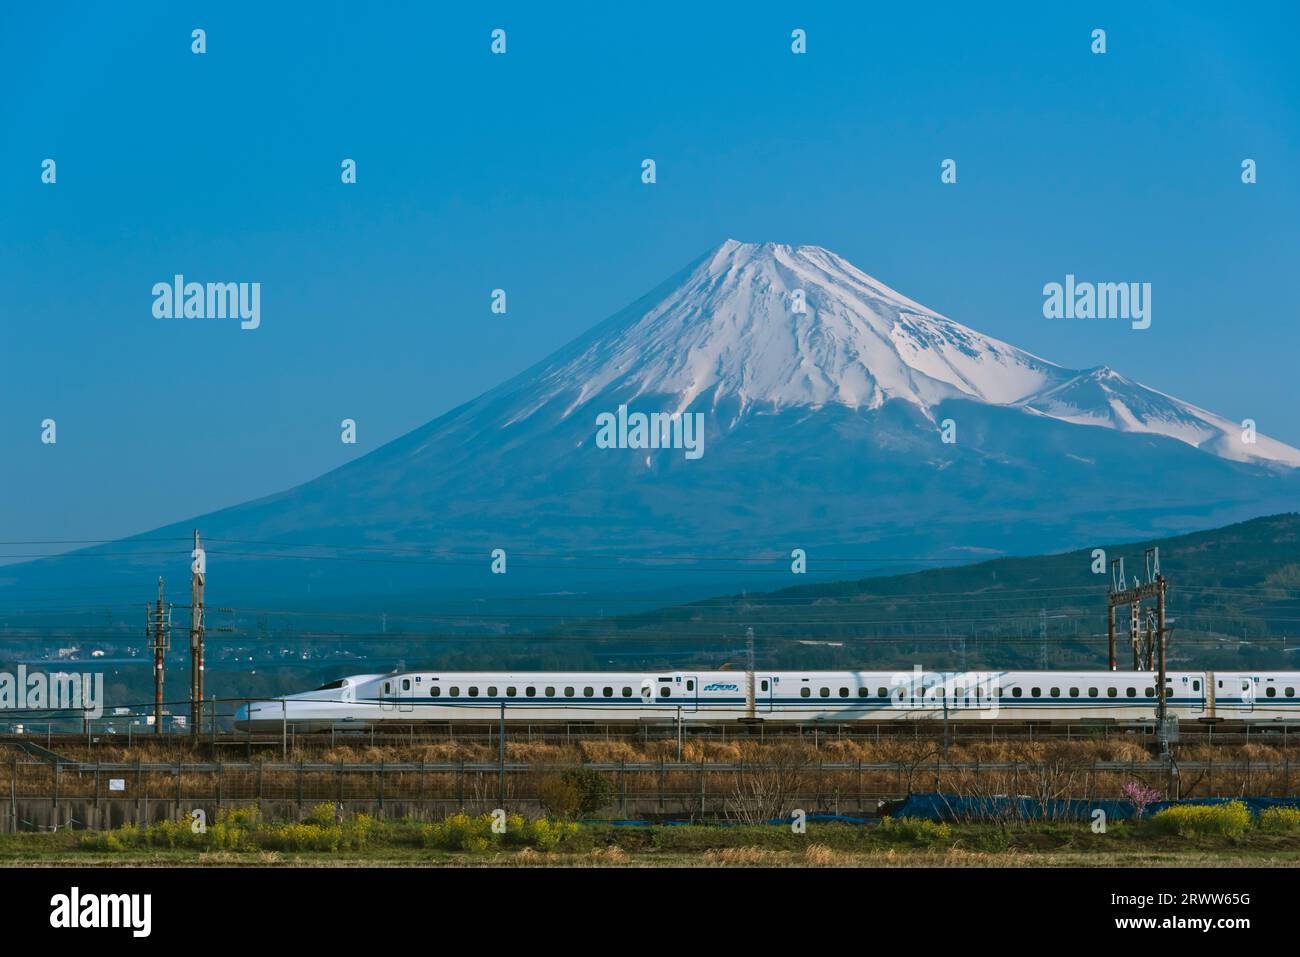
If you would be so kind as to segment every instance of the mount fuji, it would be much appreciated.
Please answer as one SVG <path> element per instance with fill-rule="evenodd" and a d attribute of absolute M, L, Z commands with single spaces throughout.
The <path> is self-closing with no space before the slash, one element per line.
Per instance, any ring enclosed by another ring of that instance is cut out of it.
<path fill-rule="evenodd" d="M 972 330 L 896 292 L 823 247 L 728 241 L 531 369 L 362 458 L 290 490 L 104 547 L 115 555 L 93 563 L 60 558 L 3 569 L 0 590 L 11 595 L 38 577 L 118 576 L 146 591 L 158 547 L 145 542 L 202 530 L 223 595 L 268 588 L 289 596 L 408 594 L 490 589 L 489 553 L 506 550 L 511 584 L 608 594 L 690 582 L 689 594 L 782 584 L 792 548 L 806 550 L 810 574 L 859 577 L 834 562 L 878 555 L 882 567 L 1072 549 L 1098 542 L 1152 538 L 1294 509 L 1300 498 L 1300 451 L 1262 436 L 1247 445 L 1235 423 L 1105 369 L 1071 370 Z M 693 459 L 671 444 L 669 430 L 609 448 L 596 441 L 599 415 L 703 416 L 703 454 Z M 272 561 L 262 543 L 293 543 L 303 557 L 371 556 L 372 561 Z M 740 559 L 740 567 L 717 572 L 720 559 Z"/>

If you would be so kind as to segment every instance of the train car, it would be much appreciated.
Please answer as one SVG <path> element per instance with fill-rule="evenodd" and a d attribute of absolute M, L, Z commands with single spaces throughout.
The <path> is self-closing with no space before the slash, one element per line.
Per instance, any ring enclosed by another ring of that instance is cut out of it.
<path fill-rule="evenodd" d="M 1136 723 L 1155 720 L 1158 707 L 1156 673 L 1125 671 L 1024 671 L 946 672 L 914 670 L 910 672 L 866 671 L 512 672 L 454 672 L 420 671 L 349 676 L 310 691 L 240 706 L 235 723 L 239 730 L 273 730 L 289 725 L 304 731 L 408 723 L 477 720 L 593 722 L 671 720 L 686 722 L 829 722 L 931 720 L 980 721 L 1047 721 L 1096 720 Z M 1167 712 L 1180 720 L 1269 722 L 1294 719 L 1300 712 L 1300 672 L 1233 672 L 1179 671 L 1166 673 Z"/>

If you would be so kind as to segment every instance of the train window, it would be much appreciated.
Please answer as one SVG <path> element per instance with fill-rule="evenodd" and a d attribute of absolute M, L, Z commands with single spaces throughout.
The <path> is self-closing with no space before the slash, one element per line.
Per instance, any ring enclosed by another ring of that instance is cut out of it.
<path fill-rule="evenodd" d="M 603 688 L 603 696 L 607 698 L 613 697 L 613 688 L 608 686 Z"/>
<path fill-rule="evenodd" d="M 801 696 L 805 698 L 810 697 L 811 693 L 811 689 L 805 686 L 801 688 Z"/>
<path fill-rule="evenodd" d="M 1059 687 L 1052 687 L 1050 690 L 1050 697 L 1055 698 L 1060 698 L 1060 691 Z"/>
<path fill-rule="evenodd" d="M 623 697 L 628 698 L 632 697 L 633 692 L 631 686 L 623 686 L 622 693 Z"/>
<path fill-rule="evenodd" d="M 1070 697 L 1075 698 L 1079 697 L 1079 688 L 1075 687 L 1071 687 L 1069 690 Z"/>
<path fill-rule="evenodd" d="M 1201 691 L 1201 685 L 1199 679 L 1193 679 L 1192 685 L 1193 691 Z"/>
<path fill-rule="evenodd" d="M 1147 687 L 1145 690 L 1145 696 L 1149 698 L 1155 697 L 1155 689 L 1152 687 Z"/>
<path fill-rule="evenodd" d="M 441 695 L 441 688 L 435 685 L 430 688 L 430 695 L 435 698 Z"/>
<path fill-rule="evenodd" d="M 966 694 L 966 690 L 964 686 L 955 686 L 954 697 L 959 698 L 964 698 Z"/>
<path fill-rule="evenodd" d="M 1021 697 L 1022 691 L 1021 687 L 1014 687 L 1010 690 L 1013 697 L 1017 698 Z"/>
<path fill-rule="evenodd" d="M 671 696 L 671 687 L 667 686 L 661 686 L 659 690 L 660 697 L 667 698 Z"/>
<path fill-rule="evenodd" d="M 1294 687 L 1287 687 L 1285 690 L 1285 696 L 1289 698 L 1294 696 Z"/>
<path fill-rule="evenodd" d="M 387 695 L 392 693 L 392 687 L 391 682 L 385 681 L 383 685 L 383 694 Z"/>
<path fill-rule="evenodd" d="M 490 697 L 498 697 L 498 688 L 495 686 L 489 686 L 487 690 L 487 695 Z"/>
<path fill-rule="evenodd" d="M 761 690 L 765 692 L 769 690 L 769 683 L 766 679 L 761 682 Z"/>
<path fill-rule="evenodd" d="M 410 678 L 403 678 L 401 684 L 402 690 L 410 690 L 412 686 Z"/>
<path fill-rule="evenodd" d="M 529 686 L 525 688 L 525 695 L 530 698 L 536 696 L 536 691 L 535 687 Z"/>
<path fill-rule="evenodd" d="M 1108 697 L 1114 698 L 1118 696 L 1118 688 L 1112 686 L 1107 689 L 1107 693 Z"/>
<path fill-rule="evenodd" d="M 1276 691 L 1275 687 L 1269 686 L 1266 691 L 1266 696 L 1271 698 L 1276 696 Z"/>
<path fill-rule="evenodd" d="M 555 696 L 556 691 L 554 686 L 547 686 L 545 689 L 545 696 L 550 698 Z"/>
<path fill-rule="evenodd" d="M 1133 687 L 1128 687 L 1126 690 L 1127 697 L 1131 698 L 1136 697 L 1136 689 Z"/>
<path fill-rule="evenodd" d="M 849 697 L 849 689 L 846 687 L 841 687 L 839 690 L 840 697 Z"/>
<path fill-rule="evenodd" d="M 584 697 L 594 697 L 594 689 L 590 686 L 586 686 L 583 691 Z"/>
<path fill-rule="evenodd" d="M 878 697 L 883 698 L 888 698 L 888 689 L 884 687 L 879 687 L 877 693 Z"/>
<path fill-rule="evenodd" d="M 449 690 L 450 696 L 454 697 L 458 697 L 460 692 L 458 686 L 452 686 Z"/>
<path fill-rule="evenodd" d="M 1098 688 L 1094 687 L 1090 687 L 1088 690 L 1089 697 L 1094 698 L 1099 697 L 1099 692 Z"/>
<path fill-rule="evenodd" d="M 570 686 L 565 686 L 564 693 L 565 697 L 572 697 L 575 695 L 575 691 L 574 687 Z"/>
<path fill-rule="evenodd" d="M 863 698 L 868 697 L 871 690 L 865 687 L 859 687 L 858 690 L 858 697 Z"/>
<path fill-rule="evenodd" d="M 508 686 L 506 690 L 506 696 L 512 698 L 517 696 L 517 691 L 516 687 L 512 686 Z"/>
<path fill-rule="evenodd" d="M 690 691 L 694 690 L 695 685 L 694 680 L 688 679 L 686 683 L 686 690 Z"/>
<path fill-rule="evenodd" d="M 822 697 L 829 697 L 830 691 L 829 687 L 823 687 L 819 689 L 819 695 Z"/>
<path fill-rule="evenodd" d="M 1031 690 L 1031 697 L 1037 698 L 1041 696 L 1041 689 L 1038 687 L 1032 687 Z"/>
<path fill-rule="evenodd" d="M 469 686 L 468 692 L 470 697 L 478 697 L 479 690 L 477 686 Z"/>

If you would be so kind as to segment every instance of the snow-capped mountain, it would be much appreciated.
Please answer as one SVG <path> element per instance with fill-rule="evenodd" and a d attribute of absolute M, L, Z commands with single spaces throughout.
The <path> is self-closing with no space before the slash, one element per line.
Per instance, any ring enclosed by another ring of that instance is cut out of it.
<path fill-rule="evenodd" d="M 563 418 L 605 393 L 629 402 L 643 395 L 672 397 L 672 412 L 734 400 L 735 413 L 830 406 L 874 410 L 890 400 L 907 401 L 932 420 L 934 406 L 948 399 L 970 399 L 995 405 L 1013 405 L 1070 423 L 1169 436 L 1225 458 L 1300 467 L 1300 451 L 1262 436 L 1253 445 L 1240 441 L 1241 430 L 1227 420 L 1124 378 L 1108 368 L 1080 371 L 1067 369 L 963 326 L 890 289 L 823 247 L 742 243 L 729 239 L 661 291 L 625 310 L 530 373 L 527 399 L 506 425 L 514 424 L 561 395 L 569 401 Z"/>
<path fill-rule="evenodd" d="M 233 604 L 241 589 L 291 596 L 468 593 L 473 589 L 531 588 L 623 594 L 656 588 L 670 600 L 734 589 L 779 586 L 794 547 L 808 552 L 810 575 L 848 578 L 912 560 L 955 561 L 1001 553 L 1033 554 L 1190 531 L 1294 509 L 1300 498 L 1300 451 L 1262 436 L 1248 445 L 1234 423 L 1103 369 L 1073 371 L 965 327 L 900 294 L 823 248 L 727 241 L 625 309 L 520 375 L 374 451 L 303 486 L 108 546 L 99 561 L 49 560 L 2 570 L 0 594 L 12 594 L 43 576 L 71 588 L 82 577 L 144 588 L 162 568 L 155 542 L 199 528 L 209 542 L 209 586 Z M 692 458 L 670 440 L 672 424 L 685 416 L 701 424 L 701 455 Z M 664 442 L 638 442 L 627 428 L 633 415 L 665 414 Z M 264 560 L 259 543 L 317 544 L 301 561 Z M 514 557 L 504 578 L 489 573 L 488 554 L 499 547 Z M 718 570 L 718 558 L 768 556 L 774 562 Z M 597 423 L 618 416 L 619 442 L 602 441 Z M 942 423 L 956 422 L 955 442 L 941 441 Z M 880 564 L 834 564 L 836 555 Z M 187 576 L 188 547 L 177 561 Z"/>
<path fill-rule="evenodd" d="M 1105 366 L 1076 374 L 1061 384 L 1040 391 L 1020 402 L 1025 408 L 1070 423 L 1167 436 L 1227 459 L 1292 468 L 1300 467 L 1300 450 L 1258 434 L 1253 443 L 1243 442 L 1241 426 L 1205 410 L 1132 381 Z"/>

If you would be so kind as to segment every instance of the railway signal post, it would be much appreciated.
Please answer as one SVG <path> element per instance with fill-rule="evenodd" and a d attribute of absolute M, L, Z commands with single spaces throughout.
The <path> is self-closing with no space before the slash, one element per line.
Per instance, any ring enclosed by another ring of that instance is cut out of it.
<path fill-rule="evenodd" d="M 154 655 L 154 670 L 155 692 L 154 722 L 156 735 L 163 732 L 163 696 L 165 668 L 165 654 L 170 644 L 170 606 L 164 607 L 164 583 L 161 576 L 158 581 L 158 597 L 153 608 L 146 604 L 147 620 L 147 632 Z"/>
<path fill-rule="evenodd" d="M 1166 669 L 1167 627 L 1165 614 L 1167 582 L 1160 571 L 1158 549 L 1152 548 L 1145 552 L 1147 581 L 1126 587 L 1122 558 L 1112 561 L 1112 588 L 1108 596 L 1108 631 L 1110 667 L 1115 670 L 1115 635 L 1116 607 L 1124 605 L 1130 606 L 1130 638 L 1132 643 L 1135 669 L 1156 670 L 1156 710 L 1157 730 L 1162 756 L 1171 757 L 1170 741 L 1176 734 L 1176 728 L 1171 729 L 1167 706 L 1168 693 Z M 1145 655 L 1141 630 L 1141 602 L 1145 599 L 1155 599 L 1156 607 L 1154 635 L 1149 632 L 1145 638 Z"/>

